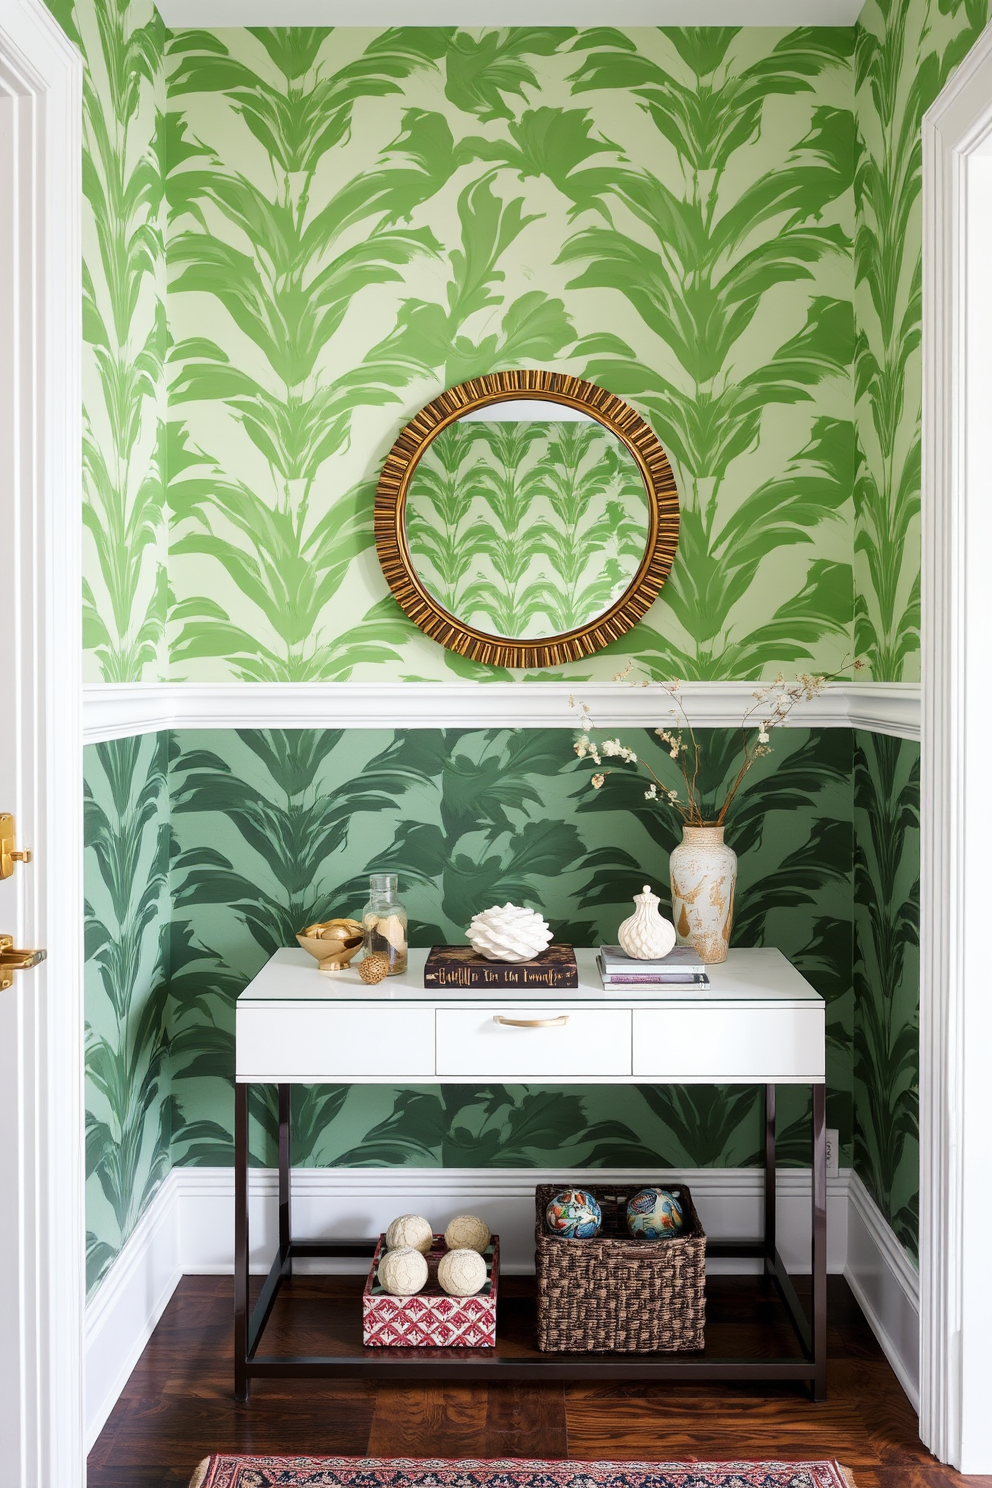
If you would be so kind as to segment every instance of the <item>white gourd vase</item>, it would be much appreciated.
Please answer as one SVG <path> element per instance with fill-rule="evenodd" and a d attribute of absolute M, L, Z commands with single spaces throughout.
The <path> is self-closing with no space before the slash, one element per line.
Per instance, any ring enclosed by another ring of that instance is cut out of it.
<path fill-rule="evenodd" d="M 714 964 L 726 961 L 733 918 L 734 896 L 737 872 L 737 855 L 724 841 L 724 827 L 713 825 L 699 826 L 683 825 L 683 842 L 670 854 L 670 867 L 673 913 L 679 944 L 693 946 L 703 963 Z"/>
<path fill-rule="evenodd" d="M 649 885 L 644 885 L 642 893 L 633 897 L 636 907 L 635 913 L 622 923 L 618 932 L 618 938 L 621 948 L 628 956 L 638 959 L 658 959 L 667 955 L 675 947 L 676 935 L 674 926 L 658 912 L 660 898 L 651 892 Z"/>

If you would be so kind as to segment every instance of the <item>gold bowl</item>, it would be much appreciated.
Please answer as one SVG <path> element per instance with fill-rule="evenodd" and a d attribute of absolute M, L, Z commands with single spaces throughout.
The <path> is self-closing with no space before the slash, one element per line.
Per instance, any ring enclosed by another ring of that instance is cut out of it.
<path fill-rule="evenodd" d="M 364 928 L 361 922 L 347 918 L 338 918 L 308 926 L 296 936 L 298 942 L 306 951 L 317 959 L 319 971 L 326 974 L 336 973 L 345 967 L 364 943 Z"/>

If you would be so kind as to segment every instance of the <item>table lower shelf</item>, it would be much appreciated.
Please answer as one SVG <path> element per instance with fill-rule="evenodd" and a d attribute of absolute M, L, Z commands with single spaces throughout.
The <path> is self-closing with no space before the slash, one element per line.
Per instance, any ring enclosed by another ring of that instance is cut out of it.
<path fill-rule="evenodd" d="M 501 1275 L 495 1348 L 364 1348 L 362 1341 L 361 1308 L 362 1278 L 289 1274 L 291 1260 L 327 1254 L 328 1249 L 354 1256 L 362 1242 L 335 1247 L 293 1241 L 289 1256 L 279 1256 L 262 1284 L 251 1316 L 248 1357 L 245 1362 L 244 1395 L 251 1380 L 355 1377 L 400 1380 L 522 1381 L 619 1379 L 642 1380 L 816 1381 L 816 1366 L 811 1356 L 803 1304 L 778 1261 L 780 1272 L 746 1279 L 754 1284 L 742 1293 L 741 1276 L 707 1278 L 707 1347 L 700 1352 L 671 1354 L 543 1353 L 536 1349 L 534 1282 L 532 1278 Z M 710 1246 L 710 1252 L 763 1256 L 761 1244 Z M 765 1352 L 753 1353 L 755 1321 L 761 1323 Z M 798 1285 L 806 1291 L 806 1277 Z"/>

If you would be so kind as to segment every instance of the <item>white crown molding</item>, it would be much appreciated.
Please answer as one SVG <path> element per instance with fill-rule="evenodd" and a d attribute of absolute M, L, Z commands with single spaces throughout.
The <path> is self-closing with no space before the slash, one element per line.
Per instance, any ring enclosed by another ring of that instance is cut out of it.
<path fill-rule="evenodd" d="M 854 683 L 846 685 L 847 721 L 851 728 L 913 740 L 920 740 L 921 687 L 919 683 Z"/>
<path fill-rule="evenodd" d="M 923 120 L 923 393 L 922 570 L 923 706 L 921 831 L 920 1174 L 921 1335 L 920 1432 L 933 1454 L 965 1473 L 992 1473 L 992 1415 L 987 1407 L 988 1339 L 992 1329 L 992 1298 L 986 1273 L 992 1203 L 987 1174 L 988 1049 L 992 1046 L 992 1007 L 987 992 L 985 925 L 992 882 L 987 845 L 992 816 L 984 790 L 991 712 L 987 684 L 992 618 L 987 556 L 992 546 L 992 508 L 987 498 L 992 440 L 988 411 L 992 395 L 992 286 L 987 257 L 992 224 L 992 28 L 986 28 Z"/>
<path fill-rule="evenodd" d="M 579 714 L 568 705 L 571 694 L 587 703 L 597 728 L 651 727 L 667 720 L 669 705 L 660 689 L 617 683 L 383 683 L 343 682 L 339 683 L 241 684 L 237 683 L 89 684 L 84 688 L 84 740 L 93 743 L 166 729 L 285 728 L 482 728 L 523 727 L 575 729 Z M 908 683 L 833 683 L 819 698 L 798 706 L 791 717 L 795 726 L 856 728 L 911 739 L 919 739 L 920 686 Z M 698 727 L 737 727 L 757 685 L 752 682 L 690 682 L 682 685 L 681 696 L 692 723 Z"/>
<path fill-rule="evenodd" d="M 864 0 L 620 0 L 610 12 L 610 23 L 621 27 L 704 26 L 792 27 L 799 26 L 854 26 Z M 216 28 L 274 25 L 291 26 L 354 26 L 356 12 L 345 0 L 158 0 L 158 9 L 167 26 L 173 29 L 205 27 Z M 595 27 L 604 23 L 600 0 L 571 0 L 564 8 L 561 0 L 450 0 L 419 0 L 416 15 L 417 26 L 453 26 L 470 29 L 525 25 Z M 409 25 L 410 10 L 403 0 L 366 0 L 361 11 L 362 28 Z"/>

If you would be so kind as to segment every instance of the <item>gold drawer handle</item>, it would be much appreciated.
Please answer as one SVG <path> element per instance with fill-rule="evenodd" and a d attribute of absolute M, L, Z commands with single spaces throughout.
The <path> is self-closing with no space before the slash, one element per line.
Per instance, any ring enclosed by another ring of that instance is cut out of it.
<path fill-rule="evenodd" d="M 494 1015 L 493 1021 L 498 1024 L 515 1027 L 528 1028 L 563 1026 L 568 1023 L 568 1015 L 561 1015 L 555 1018 L 539 1019 L 518 1019 L 508 1018 L 501 1015 Z"/>

